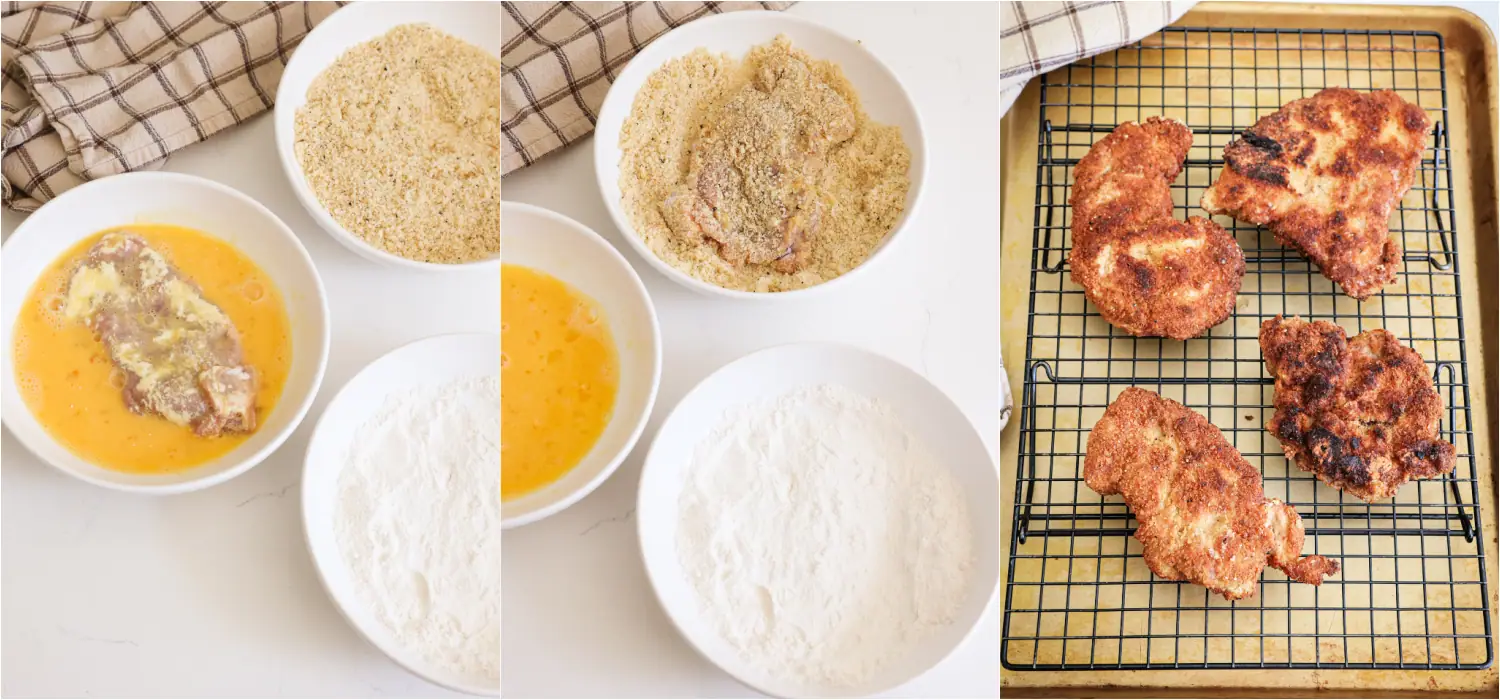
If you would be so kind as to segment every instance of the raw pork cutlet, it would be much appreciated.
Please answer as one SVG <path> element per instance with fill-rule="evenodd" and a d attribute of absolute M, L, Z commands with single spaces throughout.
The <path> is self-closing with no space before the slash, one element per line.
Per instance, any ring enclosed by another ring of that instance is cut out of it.
<path fill-rule="evenodd" d="M 1192 142 L 1192 133 L 1181 122 L 1154 117 L 1142 124 L 1126 123 L 1092 146 L 1075 168 L 1071 198 L 1072 230 L 1071 276 L 1107 322 L 1135 336 L 1162 336 L 1183 340 L 1199 335 L 1231 316 L 1244 272 L 1244 256 L 1234 238 L 1213 222 L 1195 216 L 1184 222 L 1174 219 L 1170 184 L 1178 175 Z"/>
<path fill-rule="evenodd" d="M 244 363 L 237 330 L 228 317 L 216 306 L 203 297 L 200 290 L 139 236 L 126 232 L 110 232 L 93 246 L 72 276 L 67 292 L 65 313 L 68 318 L 85 322 L 106 346 L 113 363 L 124 375 L 123 396 L 129 409 L 138 414 L 160 416 L 177 425 L 190 426 L 198 435 L 210 436 L 255 430 L 255 373 Z"/>
<path fill-rule="evenodd" d="M 1202 209 L 1268 227 L 1280 244 L 1300 250 L 1349 296 L 1362 300 L 1377 293 L 1395 278 L 1402 264 L 1402 242 L 1388 230 L 1391 212 L 1413 183 L 1431 124 L 1426 112 L 1389 91 L 1364 93 L 1342 88 L 1331 88 L 1294 102 L 1263 118 L 1224 148 L 1225 169 L 1200 200 Z"/>
<path fill-rule="evenodd" d="M 822 226 L 822 217 L 834 206 L 821 183 L 830 149 L 854 136 L 856 121 L 853 107 L 834 89 L 819 79 L 800 59 L 775 54 L 763 63 L 745 86 L 719 110 L 691 151 L 690 169 L 682 184 L 661 203 L 663 218 L 676 234 L 695 241 L 706 237 L 717 244 L 720 257 L 733 264 L 769 265 L 781 273 L 800 271 L 808 257 L 808 244 Z"/>
<path fill-rule="evenodd" d="M 1268 370 L 1275 379 L 1275 413 L 1266 428 L 1279 439 L 1287 458 L 1329 485 L 1369 502 L 1390 498 L 1407 480 L 1442 476 L 1455 468 L 1455 447 L 1437 435 L 1443 405 L 1426 364 L 1417 352 L 1401 345 L 1392 334 L 1382 329 L 1368 330 L 1349 340 L 1341 326 L 1325 321 L 1310 322 L 1278 316 L 1263 323 L 1258 337 Z"/>
<path fill-rule="evenodd" d="M 1261 476 L 1204 416 L 1146 390 L 1129 387 L 1111 403 L 1088 437 L 1083 479 L 1100 495 L 1122 494 L 1139 524 L 1134 536 L 1142 543 L 1147 566 L 1162 579 L 1195 581 L 1231 601 L 1256 595 L 1261 569 L 1269 563 L 1296 581 L 1320 586 L 1324 576 L 1339 572 L 1338 563 L 1320 555 L 1300 556 L 1305 535 L 1300 517 L 1291 506 L 1263 494 Z"/>

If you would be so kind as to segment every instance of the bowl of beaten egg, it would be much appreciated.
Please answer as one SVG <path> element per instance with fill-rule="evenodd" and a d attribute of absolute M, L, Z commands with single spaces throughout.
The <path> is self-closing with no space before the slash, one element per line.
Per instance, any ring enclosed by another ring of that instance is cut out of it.
<path fill-rule="evenodd" d="M 322 284 L 307 252 L 295 235 L 269 210 L 228 186 L 179 173 L 129 173 L 91 182 L 64 193 L 26 219 L 3 245 L 3 350 L 0 354 L 0 402 L 6 427 L 36 456 L 67 474 L 97 485 L 132 492 L 181 493 L 221 483 L 252 468 L 281 445 L 303 419 L 320 385 L 329 352 L 328 310 Z"/>
<path fill-rule="evenodd" d="M 582 499 L 607 479 L 627 456 L 642 433 L 655 400 L 661 373 L 660 333 L 655 310 L 643 284 L 623 256 L 595 232 L 568 218 L 530 204 L 502 203 L 502 393 L 501 504 L 503 528 L 525 525 L 560 511 Z"/>

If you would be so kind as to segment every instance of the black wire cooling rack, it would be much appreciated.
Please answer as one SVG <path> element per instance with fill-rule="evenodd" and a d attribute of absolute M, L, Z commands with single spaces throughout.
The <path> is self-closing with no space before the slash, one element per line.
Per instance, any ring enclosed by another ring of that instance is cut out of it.
<path fill-rule="evenodd" d="M 1002 653 L 1003 667 L 1013 670 L 1206 669 L 1255 668 L 1457 669 L 1487 667 L 1493 657 L 1471 420 L 1469 382 L 1451 183 L 1442 38 L 1434 32 L 1167 28 L 1137 45 L 1056 70 L 1043 77 L 1028 327 L 1012 539 L 1005 592 Z M 1425 109 L 1436 123 L 1415 185 L 1401 203 L 1391 231 L 1405 239 L 1405 265 L 1396 283 L 1362 303 L 1343 295 L 1310 263 L 1257 227 L 1216 216 L 1246 253 L 1246 273 L 1234 315 L 1202 337 L 1184 341 L 1130 337 L 1107 324 L 1068 277 L 1071 169 L 1093 143 L 1122 123 L 1160 114 L 1186 122 L 1196 142 L 1173 189 L 1178 216 L 1203 215 L 1196 203 L 1222 166 L 1222 148 L 1258 118 L 1288 102 L 1330 86 L 1394 90 Z M 1263 475 L 1266 494 L 1295 505 L 1308 528 L 1305 551 L 1339 559 L 1342 571 L 1317 587 L 1290 582 L 1274 568 L 1263 571 L 1259 596 L 1231 603 L 1195 584 L 1160 580 L 1144 565 L 1132 515 L 1117 496 L 1106 501 L 1081 482 L 1088 432 L 1112 399 L 1128 385 L 1148 388 L 1204 413 Z M 1370 504 L 1341 494 L 1287 463 L 1275 438 L 1263 428 L 1272 411 L 1273 385 L 1263 366 L 1257 335 L 1261 321 L 1278 313 L 1334 321 L 1352 333 L 1384 327 L 1426 358 L 1446 406 L 1441 434 L 1458 448 L 1457 467 L 1447 479 L 1408 483 L 1393 500 Z"/>

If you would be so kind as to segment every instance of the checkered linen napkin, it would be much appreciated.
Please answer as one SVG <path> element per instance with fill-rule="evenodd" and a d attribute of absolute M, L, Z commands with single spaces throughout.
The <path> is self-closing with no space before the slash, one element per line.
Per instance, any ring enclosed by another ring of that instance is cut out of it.
<path fill-rule="evenodd" d="M 27 212 L 85 180 L 158 165 L 169 153 L 202 140 L 272 107 L 282 72 L 293 49 L 313 26 L 339 8 L 339 2 L 0 2 L 3 79 L 0 94 L 3 111 L 3 153 L 0 157 L 4 205 Z"/>
<path fill-rule="evenodd" d="M 609 86 L 626 63 L 654 39 L 671 29 L 707 15 L 742 10 L 781 10 L 792 2 L 503 2 L 502 35 L 502 175 L 531 164 L 540 158 L 591 133 Z"/>
<path fill-rule="evenodd" d="M 1000 70 L 1001 114 L 1005 113 L 1028 81 L 1035 76 L 1066 64 L 1137 42 L 1178 19 L 1195 3 L 1180 0 L 1164 2 L 1119 2 L 1097 1 L 1071 2 L 1001 2 L 1001 66 Z"/>

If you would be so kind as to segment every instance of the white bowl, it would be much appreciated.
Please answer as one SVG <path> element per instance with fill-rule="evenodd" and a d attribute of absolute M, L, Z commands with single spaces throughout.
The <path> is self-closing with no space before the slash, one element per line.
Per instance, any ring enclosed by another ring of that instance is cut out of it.
<path fill-rule="evenodd" d="M 299 44 L 286 67 L 277 90 L 274 119 L 276 147 L 285 172 L 298 198 L 313 218 L 336 240 L 352 251 L 371 261 L 412 269 L 435 271 L 493 270 L 498 263 L 498 257 L 464 263 L 442 264 L 411 260 L 375 247 L 347 230 L 330 216 L 310 187 L 295 154 L 295 123 L 297 110 L 305 104 L 308 89 L 317 76 L 347 50 L 359 44 L 379 37 L 397 26 L 410 23 L 425 23 L 499 57 L 501 10 L 497 3 L 471 2 L 359 2 L 341 8 L 317 25 Z"/>
<path fill-rule="evenodd" d="M 574 220 L 539 207 L 511 202 L 502 202 L 502 249 L 504 262 L 536 269 L 555 277 L 595 300 L 609 326 L 618 350 L 620 382 L 611 419 L 601 437 L 579 464 L 557 481 L 537 491 L 502 503 L 503 527 L 508 528 L 533 522 L 562 510 L 584 498 L 606 480 L 626 458 L 644 430 L 656 398 L 662 368 L 660 331 L 655 310 L 645 287 L 625 258 L 599 235 Z"/>
<path fill-rule="evenodd" d="M 58 470 L 93 484 L 124 491 L 164 494 L 193 491 L 224 482 L 252 468 L 281 445 L 305 416 L 322 380 L 329 353 L 329 316 L 325 291 L 311 259 L 298 238 L 268 209 L 236 190 L 203 178 L 164 172 L 138 172 L 103 178 L 69 190 L 29 216 L 15 231 L 3 247 L 3 319 L 3 340 L 0 345 L 0 374 L 4 377 L 0 405 L 7 428 L 31 451 Z M 40 426 L 17 392 L 13 363 L 13 329 L 21 308 L 37 278 L 76 243 L 104 229 L 137 223 L 182 225 L 226 241 L 253 260 L 276 284 L 286 305 L 291 328 L 292 362 L 285 387 L 278 403 L 251 437 L 228 453 L 195 468 L 172 474 L 128 474 L 92 465 L 60 445 Z"/>
<path fill-rule="evenodd" d="M 628 244 L 664 276 L 692 290 L 709 295 L 734 298 L 792 300 L 833 289 L 887 255 L 898 236 L 904 232 L 916 213 L 926 177 L 924 132 L 918 110 L 897 76 L 859 42 L 810 20 L 778 12 L 748 11 L 712 16 L 690 22 L 654 40 L 627 64 L 611 87 L 599 114 L 594 137 L 594 156 L 597 178 L 607 208 Z M 620 132 L 634 104 L 636 95 L 652 72 L 670 60 L 687 55 L 698 48 L 742 58 L 752 47 L 770 42 L 779 35 L 786 35 L 794 46 L 816 58 L 837 62 L 857 91 L 865 111 L 874 121 L 899 127 L 911 154 L 910 181 L 904 212 L 871 256 L 856 268 L 839 277 L 811 287 L 777 293 L 761 293 L 727 289 L 692 277 L 664 262 L 642 242 L 622 208 L 620 181 Z"/>
<path fill-rule="evenodd" d="M 500 340 L 496 334 L 475 333 L 436 336 L 410 343 L 392 351 L 366 366 L 337 393 L 317 423 L 307 449 L 301 486 L 303 522 L 307 542 L 322 583 L 345 619 L 379 650 L 407 670 L 435 684 L 463 693 L 499 697 L 499 687 L 487 686 L 483 679 L 467 678 L 431 663 L 399 643 L 371 613 L 366 603 L 360 599 L 336 540 L 334 522 L 339 491 L 339 479 L 349 446 L 359 428 L 381 408 L 389 395 L 421 386 L 495 375 L 499 372 Z"/>
<path fill-rule="evenodd" d="M 648 452 L 640 480 L 637 510 L 638 530 L 646 571 L 660 603 L 679 631 L 702 655 L 742 683 L 762 693 L 778 697 L 853 697 L 879 694 L 911 681 L 949 656 L 971 633 L 996 595 L 999 572 L 999 486 L 997 468 L 973 425 L 949 398 L 918 373 L 888 358 L 849 346 L 829 343 L 805 343 L 768 348 L 734 361 L 709 376 L 684 397 L 661 426 Z M 726 411 L 752 401 L 774 398 L 799 388 L 831 382 L 891 404 L 908 427 L 947 465 L 967 496 L 976 558 L 969 591 L 952 624 L 922 642 L 911 654 L 886 666 L 863 688 L 803 687 L 786 679 L 762 677 L 740 659 L 703 618 L 691 580 L 681 566 L 676 550 L 679 503 L 693 449 L 719 424 Z"/>

